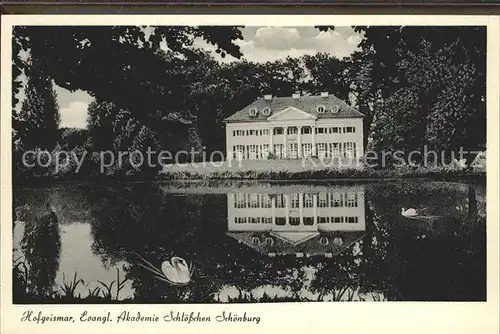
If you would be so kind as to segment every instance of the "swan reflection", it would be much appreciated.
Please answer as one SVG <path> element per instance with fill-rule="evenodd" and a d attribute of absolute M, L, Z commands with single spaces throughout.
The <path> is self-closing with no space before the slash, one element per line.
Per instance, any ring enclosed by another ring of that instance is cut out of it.
<path fill-rule="evenodd" d="M 329 257 L 338 253 L 347 248 L 364 235 L 365 227 L 365 212 L 364 187 L 338 187 L 315 192 L 292 192 L 282 193 L 270 190 L 255 192 L 245 191 L 228 193 L 228 235 L 242 243 L 262 253 L 272 256 L 288 254 L 294 254 L 298 257 L 318 255 Z"/>

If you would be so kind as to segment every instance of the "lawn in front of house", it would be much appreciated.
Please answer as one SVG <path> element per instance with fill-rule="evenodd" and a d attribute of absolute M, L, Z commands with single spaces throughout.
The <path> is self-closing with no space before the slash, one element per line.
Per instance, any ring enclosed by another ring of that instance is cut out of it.
<path fill-rule="evenodd" d="M 318 159 L 286 159 L 264 160 L 247 160 L 215 162 L 205 162 L 181 164 L 166 165 L 159 174 L 178 173 L 188 173 L 205 174 L 229 172 L 233 173 L 254 171 L 255 172 L 278 172 L 293 173 L 329 169 L 335 169 L 342 168 L 342 163 L 340 167 L 332 166 L 330 160 L 323 163 Z M 348 168 L 356 168 L 356 165 L 352 165 Z M 347 168 L 347 164 L 343 164 L 343 168 Z M 358 168 L 362 168 L 361 163 Z"/>

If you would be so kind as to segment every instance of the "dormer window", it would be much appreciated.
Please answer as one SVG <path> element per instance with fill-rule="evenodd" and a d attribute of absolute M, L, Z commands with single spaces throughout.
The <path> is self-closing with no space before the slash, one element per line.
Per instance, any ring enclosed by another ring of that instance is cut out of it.
<path fill-rule="evenodd" d="M 249 110 L 249 114 L 252 118 L 253 117 L 257 116 L 258 111 L 256 107 L 251 107 Z"/>
<path fill-rule="evenodd" d="M 326 110 L 325 106 L 321 105 L 318 105 L 316 108 L 316 110 L 319 114 L 323 114 Z"/>
<path fill-rule="evenodd" d="M 263 115 L 268 116 L 271 114 L 271 108 L 269 107 L 264 107 L 261 112 L 262 112 Z"/>
<path fill-rule="evenodd" d="M 324 237 L 321 237 L 319 241 L 320 241 L 320 244 L 325 246 L 329 244 L 329 242 L 328 238 L 323 236 Z"/>
<path fill-rule="evenodd" d="M 253 243 L 251 244 L 258 245 L 260 244 L 260 239 L 257 237 L 252 237 L 251 242 Z"/>
<path fill-rule="evenodd" d="M 331 112 L 336 114 L 337 113 L 339 112 L 340 108 L 338 105 L 335 105 L 331 107 L 330 110 Z"/>

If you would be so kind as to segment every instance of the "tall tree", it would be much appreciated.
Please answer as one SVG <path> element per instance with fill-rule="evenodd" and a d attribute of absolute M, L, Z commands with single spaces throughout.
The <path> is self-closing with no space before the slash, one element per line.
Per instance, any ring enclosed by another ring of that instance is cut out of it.
<path fill-rule="evenodd" d="M 103 26 L 85 26 L 33 27 L 14 29 L 15 40 L 32 53 L 37 54 L 48 77 L 52 78 L 58 86 L 72 91 L 79 89 L 87 91 L 90 95 L 103 101 L 112 101 L 120 108 L 129 110 L 138 121 L 147 122 L 150 116 L 170 105 L 185 90 L 183 76 L 175 72 L 175 64 L 166 62 L 157 53 L 163 41 L 172 52 L 188 54 L 196 38 L 202 38 L 208 42 L 217 46 L 222 57 L 227 53 L 238 58 L 241 54 L 238 46 L 234 44 L 233 40 L 242 38 L 241 31 L 236 27 L 225 27 L 160 26 L 156 27 L 122 26 L 107 27 Z M 177 110 L 167 110 L 172 113 Z M 23 64 L 15 64 L 19 67 Z"/>
<path fill-rule="evenodd" d="M 414 149 L 427 145 L 439 149 L 455 149 L 461 146 L 476 149 L 485 143 L 485 86 L 486 62 L 485 51 L 486 33 L 484 28 L 478 27 L 356 27 L 357 31 L 365 34 L 361 45 L 361 52 L 350 57 L 358 63 L 358 67 L 369 73 L 365 92 L 360 91 L 360 104 L 369 115 L 366 120 L 371 131 L 374 147 L 380 149 Z"/>
<path fill-rule="evenodd" d="M 36 57 L 32 57 L 30 66 L 27 72 L 28 79 L 25 91 L 25 99 L 19 113 L 15 117 L 16 121 L 13 125 L 18 126 L 17 130 L 19 134 L 24 149 L 29 149 L 37 147 L 44 149 L 53 149 L 59 137 L 59 131 L 58 129 L 60 121 L 59 109 L 55 92 L 50 78 L 46 76 L 45 72 L 40 62 Z"/>
<path fill-rule="evenodd" d="M 322 92 L 329 92 L 335 95 L 344 101 L 348 100 L 351 89 L 351 80 L 348 76 L 348 62 L 345 61 L 332 56 L 326 53 L 319 53 L 314 55 L 306 55 L 302 57 L 306 71 L 310 74 L 310 79 L 305 83 L 305 87 L 308 92 L 314 94 L 318 94 Z"/>

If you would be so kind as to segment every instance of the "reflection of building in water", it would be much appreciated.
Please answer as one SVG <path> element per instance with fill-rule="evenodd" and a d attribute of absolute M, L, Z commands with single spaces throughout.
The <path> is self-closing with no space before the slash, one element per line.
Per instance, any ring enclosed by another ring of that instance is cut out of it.
<path fill-rule="evenodd" d="M 365 229 L 365 212 L 364 191 L 363 187 L 343 187 L 323 192 L 269 193 L 255 193 L 241 192 L 228 194 L 228 227 L 229 235 L 253 248 L 270 255 L 294 253 L 298 256 L 323 254 L 329 256 L 337 254 L 362 236 Z"/>

